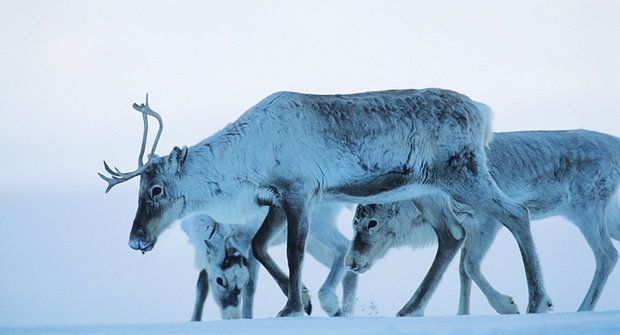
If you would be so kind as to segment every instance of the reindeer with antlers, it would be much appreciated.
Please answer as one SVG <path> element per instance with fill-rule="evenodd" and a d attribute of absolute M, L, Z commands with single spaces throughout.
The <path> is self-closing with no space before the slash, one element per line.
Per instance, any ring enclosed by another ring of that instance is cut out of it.
<path fill-rule="evenodd" d="M 221 131 L 192 147 L 174 148 L 168 156 L 154 157 L 154 145 L 147 164 L 140 165 L 135 172 L 125 173 L 105 167 L 112 177 L 105 178 L 110 187 L 140 175 L 139 202 L 130 237 L 130 247 L 144 252 L 152 249 L 159 235 L 176 220 L 192 215 L 204 213 L 221 222 L 242 223 L 266 206 L 271 210 L 253 240 L 253 249 L 257 258 L 278 282 L 289 298 L 280 316 L 303 315 L 301 269 L 311 207 L 321 202 L 382 203 L 409 199 L 429 192 L 442 191 L 470 206 L 476 211 L 499 221 L 513 233 L 522 253 L 530 295 L 529 312 L 546 312 L 552 304 L 545 292 L 538 259 L 531 236 L 527 209 L 507 197 L 496 185 L 488 171 L 484 149 L 491 137 L 490 108 L 455 92 L 439 89 L 383 91 L 344 95 L 315 95 L 290 92 L 281 92 L 270 95 Z M 269 242 L 282 228 L 285 221 L 288 228 L 287 239 L 288 277 L 264 252 Z M 154 114 L 147 105 L 133 106 L 145 116 Z M 287 220 L 276 219 L 283 214 Z"/>

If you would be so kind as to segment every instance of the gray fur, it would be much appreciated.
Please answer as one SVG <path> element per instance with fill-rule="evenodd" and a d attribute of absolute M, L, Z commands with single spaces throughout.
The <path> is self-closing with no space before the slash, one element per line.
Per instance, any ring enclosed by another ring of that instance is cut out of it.
<path fill-rule="evenodd" d="M 484 149 L 490 138 L 490 109 L 458 93 L 440 89 L 386 91 L 344 95 L 317 95 L 283 92 L 269 96 L 221 131 L 187 150 L 175 149 L 170 155 L 152 159 L 141 176 L 138 208 L 130 237 L 130 247 L 147 252 L 155 245 L 157 236 L 173 222 L 191 215 L 204 213 L 221 222 L 242 223 L 268 203 L 284 210 L 288 228 L 287 249 L 290 283 L 286 289 L 289 298 L 280 316 L 303 315 L 301 269 L 308 227 L 309 208 L 319 202 L 382 203 L 410 199 L 425 193 L 442 191 L 470 206 L 478 212 L 497 219 L 509 228 L 514 235 L 523 253 L 530 294 L 530 311 L 546 312 L 549 301 L 546 295 L 530 232 L 527 210 L 503 194 L 495 184 L 488 171 Z M 150 192 L 153 186 L 163 187 L 164 192 L 154 197 Z M 275 273 L 273 264 L 263 263 L 271 273 Z M 260 241 L 269 241 L 271 236 L 263 236 Z M 254 249 L 261 249 L 260 243 L 253 243 Z"/>
<path fill-rule="evenodd" d="M 609 238 L 620 239 L 620 213 L 618 199 L 620 179 L 620 140 L 612 136 L 585 130 L 548 131 L 496 133 L 490 146 L 488 165 L 491 173 L 500 188 L 509 196 L 529 208 L 532 219 L 540 219 L 557 215 L 564 216 L 579 228 L 594 253 L 596 264 L 596 270 L 589 289 L 580 306 L 579 311 L 592 311 L 608 277 L 617 261 L 618 255 Z M 456 212 L 470 212 L 461 219 L 467 235 L 462 251 L 460 268 L 461 288 L 459 314 L 468 314 L 471 278 L 477 283 L 493 307 L 500 313 L 517 313 L 513 299 L 496 291 L 480 272 L 480 262 L 493 241 L 500 226 L 494 219 L 479 215 L 457 203 L 451 204 L 444 202 L 445 206 L 452 206 Z M 378 254 L 366 253 L 369 262 L 382 256 L 389 247 L 409 244 L 416 246 L 422 241 L 432 241 L 424 229 L 425 223 L 440 219 L 436 216 L 416 215 L 422 207 L 414 200 L 375 206 L 361 206 L 357 209 L 356 224 L 361 227 L 373 218 L 386 227 L 377 230 L 376 244 L 373 248 L 383 250 Z M 353 242 L 349 254 L 355 255 L 357 248 Z M 354 241 L 364 230 L 357 227 Z M 417 305 L 416 309 L 423 309 L 425 305 Z M 476 217 L 472 221 L 467 217 Z M 387 233 L 394 230 L 399 233 Z"/>

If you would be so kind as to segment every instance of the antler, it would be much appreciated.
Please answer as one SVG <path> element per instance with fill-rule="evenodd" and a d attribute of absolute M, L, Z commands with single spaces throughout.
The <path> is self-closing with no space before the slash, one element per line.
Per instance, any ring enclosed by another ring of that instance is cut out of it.
<path fill-rule="evenodd" d="M 143 162 L 143 158 L 145 150 L 148 134 L 148 123 L 147 114 L 157 119 L 159 126 L 152 148 L 147 160 L 147 166 L 154 154 L 163 128 L 163 122 L 161 116 L 150 108 L 148 104 L 148 94 L 146 94 L 146 103 L 139 105 L 135 103 L 133 104 L 133 108 L 142 114 L 143 122 L 143 136 L 140 153 L 138 159 L 138 168 L 132 172 L 124 173 L 117 168 L 111 169 L 108 164 L 104 161 L 104 168 L 111 175 L 111 179 L 98 172 L 98 175 L 109 184 L 105 192 L 107 193 L 113 186 L 131 179 L 141 174 L 146 170 L 146 166 Z"/>
<path fill-rule="evenodd" d="M 145 104 L 139 105 L 135 103 L 133 104 L 133 108 L 142 114 L 143 118 L 144 129 L 143 136 L 143 140 L 139 157 L 138 165 L 139 167 L 143 166 L 143 157 L 146 144 L 148 129 L 147 114 L 157 119 L 159 127 L 150 153 L 147 159 L 147 164 L 150 159 L 154 153 L 158 144 L 160 136 L 163 130 L 163 122 L 161 116 L 150 108 L 148 102 L 148 94 L 146 94 L 146 100 Z"/>

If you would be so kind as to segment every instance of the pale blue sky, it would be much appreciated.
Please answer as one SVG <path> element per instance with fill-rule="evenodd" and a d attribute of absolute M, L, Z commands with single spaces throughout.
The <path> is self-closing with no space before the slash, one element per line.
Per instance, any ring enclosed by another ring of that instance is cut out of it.
<path fill-rule="evenodd" d="M 0 3 L 0 149 L 4 157 L 0 171 L 0 325 L 185 321 L 191 314 L 195 276 L 191 251 L 177 226 L 164 235 L 153 252 L 143 256 L 126 245 L 137 201 L 137 181 L 127 182 L 104 196 L 105 183 L 97 178 L 103 158 L 126 170 L 134 168 L 141 135 L 141 120 L 130 104 L 142 101 L 148 91 L 152 108 L 164 116 L 165 128 L 158 152 L 166 155 L 174 145 L 191 145 L 214 133 L 268 94 L 282 89 L 315 93 L 343 93 L 394 88 L 442 87 L 457 90 L 494 108 L 496 130 L 554 129 L 586 128 L 620 136 L 620 7 L 619 1 L 577 1 L 467 1 L 318 1 L 294 2 L 277 1 L 175 2 L 141 1 L 21 1 Z M 574 227 L 559 218 L 533 224 L 548 289 L 559 311 L 575 310 L 586 290 L 595 266 L 588 247 Z M 431 262 L 433 250 L 394 252 L 361 279 L 359 291 L 360 307 L 376 304 L 380 315 L 392 315 L 407 301 Z M 515 241 L 503 230 L 482 267 L 495 287 L 514 296 L 523 311 L 528 293 Z M 428 315 L 443 315 L 457 312 L 458 276 L 452 265 L 428 309 Z M 256 316 L 273 316 L 286 301 L 263 270 L 256 301 Z M 620 270 L 614 270 L 597 309 L 620 309 Z M 308 260 L 305 280 L 314 293 L 315 311 L 320 310 L 315 294 L 327 270 Z M 493 313 L 476 288 L 472 313 Z M 209 301 L 206 318 L 218 318 L 217 308 Z M 350 212 L 339 222 L 349 233 Z M 283 247 L 273 249 L 284 265 Z"/>

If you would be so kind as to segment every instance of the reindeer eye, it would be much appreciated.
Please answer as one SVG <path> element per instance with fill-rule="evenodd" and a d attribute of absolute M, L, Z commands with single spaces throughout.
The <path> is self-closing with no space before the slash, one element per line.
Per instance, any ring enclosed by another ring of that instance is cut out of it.
<path fill-rule="evenodd" d="M 372 228 L 377 226 L 377 221 L 375 220 L 370 220 L 368 224 L 368 228 Z"/>
<path fill-rule="evenodd" d="M 159 186 L 153 186 L 151 189 L 151 196 L 154 197 L 158 196 L 159 195 L 163 192 L 163 188 Z"/>
<path fill-rule="evenodd" d="M 223 279 L 221 277 L 217 277 L 216 282 L 219 285 L 223 287 L 225 287 Z"/>

